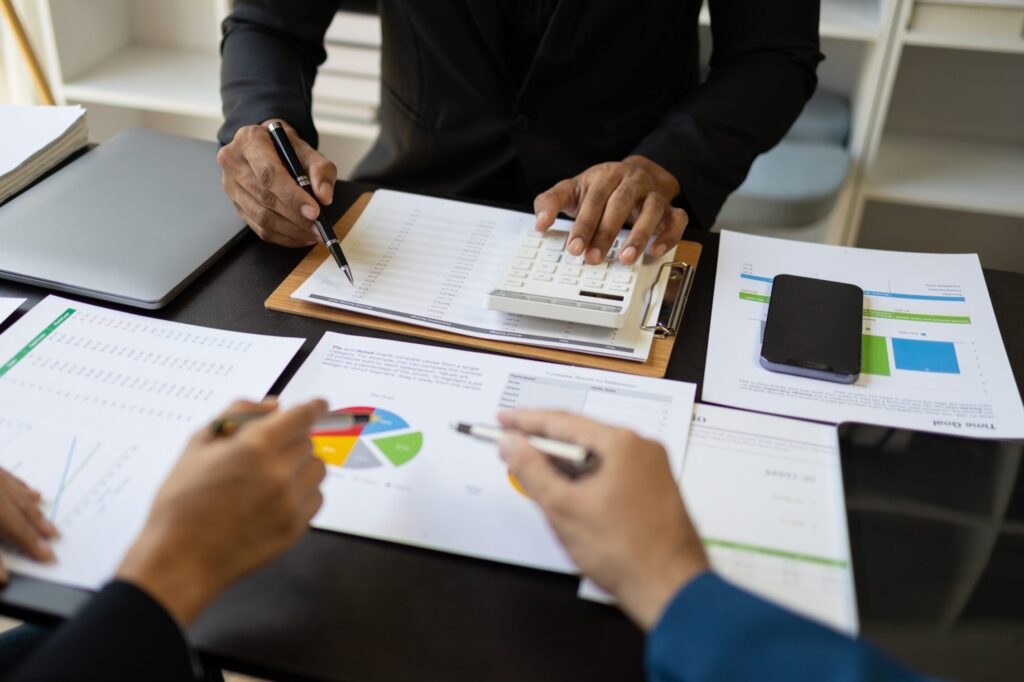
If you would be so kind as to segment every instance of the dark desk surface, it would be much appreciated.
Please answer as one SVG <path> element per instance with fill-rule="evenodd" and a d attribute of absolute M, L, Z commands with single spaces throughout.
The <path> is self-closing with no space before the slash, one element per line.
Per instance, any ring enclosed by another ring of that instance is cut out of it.
<path fill-rule="evenodd" d="M 314 530 L 293 550 L 225 593 L 193 627 L 193 638 L 205 653 L 228 668 L 266 677 L 357 680 L 494 680 L 641 679 L 643 642 L 642 634 L 614 609 L 577 600 L 575 578 Z M 264 310 L 263 302 L 306 252 L 275 248 L 249 236 L 155 317 L 223 329 L 307 338 L 306 344 L 273 390 L 280 391 L 326 330 L 390 338 L 394 335 Z M 694 231 L 686 235 L 705 246 L 683 328 L 669 366 L 668 378 L 700 383 L 703 378 L 718 244 L 718 236 Z M 88 598 L 88 593 L 16 575 L 0 595 L 0 612 L 37 621 L 66 617 Z M 1019 387 L 1024 373 L 1024 337 L 1017 328 L 1024 317 L 1024 275 L 985 272 Z M 929 659 L 928 642 L 896 642 L 893 651 L 913 664 Z M 342 183 L 331 212 L 338 216 L 366 187 Z M 28 296 L 30 306 L 47 294 L 42 290 L 0 281 L 0 295 Z"/>

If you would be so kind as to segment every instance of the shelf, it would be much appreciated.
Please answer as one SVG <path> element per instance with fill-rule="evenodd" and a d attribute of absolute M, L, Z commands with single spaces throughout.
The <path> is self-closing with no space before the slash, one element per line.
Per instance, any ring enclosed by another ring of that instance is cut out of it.
<path fill-rule="evenodd" d="M 905 34 L 903 42 L 908 45 L 927 47 L 1019 54 L 1024 54 L 1024 39 L 1019 38 L 970 34 L 959 34 L 917 31 L 912 31 Z"/>
<path fill-rule="evenodd" d="M 222 116 L 219 88 L 220 57 L 215 53 L 145 46 L 129 46 L 106 59 L 79 78 L 64 85 L 63 92 L 68 100 L 200 117 L 219 120 Z M 361 139 L 375 139 L 379 130 L 376 124 L 336 119 L 318 119 L 317 124 L 321 133 Z"/>
<path fill-rule="evenodd" d="M 154 47 L 130 46 L 115 53 L 78 78 L 63 85 L 64 96 L 71 100 L 211 118 L 218 118 L 222 115 L 219 96 L 219 77 L 220 59 L 216 53 Z"/>
<path fill-rule="evenodd" d="M 1024 217 L 1024 146 L 1011 144 L 887 133 L 883 135 L 875 165 L 868 179 L 867 198 L 906 204 L 1018 217 Z"/>
<path fill-rule="evenodd" d="M 880 38 L 881 32 L 878 3 L 885 0 L 823 0 L 821 6 L 820 26 L 819 30 L 822 38 L 838 39 L 871 42 Z M 700 12 L 700 25 L 710 26 L 710 17 L 708 8 L 706 3 Z"/>

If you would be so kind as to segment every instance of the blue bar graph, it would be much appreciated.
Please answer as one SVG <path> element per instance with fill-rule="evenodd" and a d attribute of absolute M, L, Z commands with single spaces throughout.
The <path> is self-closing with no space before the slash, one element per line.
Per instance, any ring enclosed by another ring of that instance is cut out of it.
<path fill-rule="evenodd" d="M 894 364 L 897 369 L 913 371 L 953 374 L 959 374 L 960 370 L 954 343 L 942 341 L 929 341 L 916 339 L 892 338 L 892 344 Z"/>

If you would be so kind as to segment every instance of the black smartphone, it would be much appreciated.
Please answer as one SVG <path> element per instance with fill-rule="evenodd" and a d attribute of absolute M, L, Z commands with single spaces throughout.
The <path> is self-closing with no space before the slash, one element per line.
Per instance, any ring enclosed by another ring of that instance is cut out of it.
<path fill-rule="evenodd" d="M 860 375 L 864 290 L 851 284 L 784 274 L 774 277 L 766 322 L 763 335 L 760 362 L 763 367 L 772 371 L 843 383 L 854 383 Z"/>

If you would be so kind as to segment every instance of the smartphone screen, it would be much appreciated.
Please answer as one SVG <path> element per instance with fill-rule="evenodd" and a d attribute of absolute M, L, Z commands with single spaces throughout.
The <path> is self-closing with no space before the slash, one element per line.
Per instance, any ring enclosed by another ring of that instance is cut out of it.
<path fill-rule="evenodd" d="M 773 371 L 844 383 L 854 383 L 860 375 L 863 306 L 863 290 L 850 284 L 784 274 L 774 277 L 762 342 L 760 363 L 766 368 Z"/>

